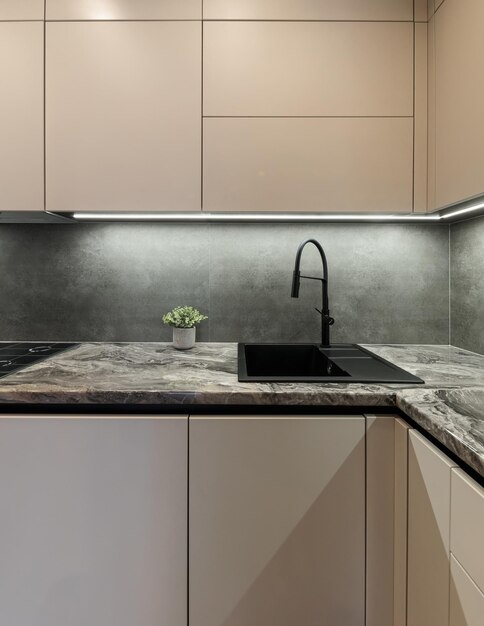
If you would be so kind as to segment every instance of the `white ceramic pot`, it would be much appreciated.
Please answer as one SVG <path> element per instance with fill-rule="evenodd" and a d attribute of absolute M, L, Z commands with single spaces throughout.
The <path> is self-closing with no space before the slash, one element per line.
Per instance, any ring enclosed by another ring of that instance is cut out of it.
<path fill-rule="evenodd" d="M 173 347 L 179 350 L 184 350 L 191 349 L 195 345 L 196 329 L 195 327 L 191 328 L 178 328 L 174 327 L 173 330 Z"/>

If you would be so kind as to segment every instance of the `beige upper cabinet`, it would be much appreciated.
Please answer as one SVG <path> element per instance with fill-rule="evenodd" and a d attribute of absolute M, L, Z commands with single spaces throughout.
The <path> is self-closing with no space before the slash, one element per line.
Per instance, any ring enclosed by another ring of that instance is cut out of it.
<path fill-rule="evenodd" d="M 278 119 L 256 118 L 214 118 L 204 120 L 204 210 L 211 211 L 367 212 L 410 212 L 412 208 L 413 124 L 412 118 L 284 118 Z"/>
<path fill-rule="evenodd" d="M 411 21 L 413 17 L 413 0 L 407 0 L 277 0 L 204 0 L 204 19 L 239 20 L 237 19 L 271 20 L 370 20 L 374 21 L 383 20 L 394 20 Z"/>
<path fill-rule="evenodd" d="M 172 20 L 201 20 L 201 6 L 202 0 L 46 0 L 46 20 L 53 20 Z"/>
<path fill-rule="evenodd" d="M 0 622 L 3 626 L 88 626 L 187 626 L 187 417 L 120 417 L 84 416 L 29 417 L 0 418 L 0 515 L 1 519 Z"/>
<path fill-rule="evenodd" d="M 435 131 L 435 177 L 435 205 L 440 207 L 484 193 L 484 168 L 482 164 L 482 148 L 484 144 L 484 80 L 484 38 L 481 33 L 484 20 L 484 2 L 480 0 L 445 0 L 435 15 L 435 86 L 436 90 Z"/>
<path fill-rule="evenodd" d="M 187 21 L 169 22 L 165 21 L 87 22 L 49 22 L 46 27 L 46 109 L 47 209 L 53 211 L 175 211 L 200 210 L 201 196 L 201 23 Z"/>
<path fill-rule="evenodd" d="M 189 623 L 198 626 L 235 626 L 315 624 L 362 626 L 365 622 L 365 428 L 364 417 L 229 417 L 190 417 L 189 568 Z"/>
<path fill-rule="evenodd" d="M 413 25 L 409 23 L 250 22 L 209 22 L 204 25 L 204 116 L 413 116 Z"/>
<path fill-rule="evenodd" d="M 451 470 L 453 466 L 450 460 L 419 434 L 411 430 L 409 435 L 408 530 L 408 575 L 407 624 L 413 626 L 447 626 L 449 621 L 450 545 Z"/>
<path fill-rule="evenodd" d="M 0 0 L 0 21 L 5 20 L 44 20 L 44 0 Z"/>
<path fill-rule="evenodd" d="M 43 86 L 43 22 L 0 22 L 0 211 L 16 210 L 21 211 L 44 210 L 44 181 Z"/>

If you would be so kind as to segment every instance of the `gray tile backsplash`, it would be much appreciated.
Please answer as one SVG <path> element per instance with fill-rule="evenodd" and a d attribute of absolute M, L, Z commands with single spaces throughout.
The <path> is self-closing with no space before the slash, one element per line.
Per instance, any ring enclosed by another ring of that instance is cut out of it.
<path fill-rule="evenodd" d="M 143 224 L 0 225 L 0 340 L 119 341 L 170 341 L 171 331 L 161 323 L 161 314 L 178 304 L 192 304 L 211 317 L 198 328 L 200 341 L 317 341 L 319 337 L 319 317 L 313 307 L 320 305 L 320 286 L 310 281 L 303 281 L 298 301 L 289 297 L 294 259 L 298 244 L 309 236 L 318 239 L 326 250 L 329 266 L 331 311 L 336 320 L 333 330 L 333 341 L 447 344 L 449 340 L 449 264 L 448 227 L 443 225 L 333 224 L 195 225 L 190 224 Z M 316 251 L 308 247 L 303 255 L 302 272 L 320 274 L 320 263 Z"/>
<path fill-rule="evenodd" d="M 478 218 L 452 225 L 450 231 L 451 287 L 451 342 L 455 345 L 476 352 L 484 354 L 484 217 Z"/>

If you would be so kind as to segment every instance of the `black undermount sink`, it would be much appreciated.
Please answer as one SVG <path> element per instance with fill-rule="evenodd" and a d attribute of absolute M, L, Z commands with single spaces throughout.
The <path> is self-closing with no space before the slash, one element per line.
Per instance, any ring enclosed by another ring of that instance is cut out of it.
<path fill-rule="evenodd" d="M 418 384 L 424 381 L 361 347 L 355 344 L 336 344 L 326 347 L 315 344 L 271 344 L 267 343 L 251 344 L 240 343 L 238 347 L 238 381 L 243 382 L 332 382 L 355 383 L 409 383 Z"/>

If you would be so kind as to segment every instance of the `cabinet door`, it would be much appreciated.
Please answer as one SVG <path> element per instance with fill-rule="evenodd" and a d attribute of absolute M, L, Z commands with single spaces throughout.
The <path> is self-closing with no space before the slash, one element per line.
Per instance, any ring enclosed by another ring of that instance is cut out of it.
<path fill-rule="evenodd" d="M 394 512 L 394 543 L 393 547 L 394 561 L 394 598 L 393 607 L 394 611 L 393 626 L 407 626 L 406 614 L 407 594 L 407 541 L 408 525 L 407 521 L 408 485 L 408 439 L 409 427 L 407 423 L 400 419 L 395 419 L 394 442 L 395 459 L 394 471 L 395 475 Z"/>
<path fill-rule="evenodd" d="M 0 419 L 0 624 L 14 626 L 186 626 L 187 418 L 73 418 L 62 418 Z"/>
<path fill-rule="evenodd" d="M 484 595 L 455 558 L 451 555 L 451 575 L 450 598 L 450 626 L 482 626 L 484 613 Z"/>
<path fill-rule="evenodd" d="M 363 626 L 365 619 L 365 482 L 364 417 L 252 417 L 190 417 L 189 576 L 189 622 L 194 626 L 247 626 L 276 624 L 280 626 L 327 624 L 334 626 Z"/>
<path fill-rule="evenodd" d="M 452 472 L 451 534 L 451 551 L 459 562 L 484 593 L 484 489 L 459 469 Z"/>
<path fill-rule="evenodd" d="M 0 20 L 43 20 L 44 16 L 44 0 L 0 0 Z"/>
<path fill-rule="evenodd" d="M 47 209 L 53 211 L 172 211 L 201 210 L 201 122 L 201 23 L 186 21 L 118 21 L 114 22 L 48 22 L 46 37 L 46 113 Z"/>
<path fill-rule="evenodd" d="M 204 120 L 204 209 L 208 211 L 375 212 L 381 211 L 408 212 L 412 211 L 413 159 L 413 120 L 409 118 L 339 118 L 315 119 L 220 118 Z"/>
<path fill-rule="evenodd" d="M 411 430 L 409 444 L 408 553 L 408 592 L 407 623 L 412 626 L 425 626 L 434 625 L 445 626 L 449 624 L 448 605 L 449 607 L 450 557 L 450 486 L 452 462 L 417 432 Z"/>
<path fill-rule="evenodd" d="M 265 20 L 358 20 L 402 20 L 413 21 L 413 0 L 340 0 L 336 2 L 332 0 L 277 0 L 204 0 L 204 19 L 211 19 L 235 20 L 240 19 Z"/>
<path fill-rule="evenodd" d="M 394 502 L 396 470 L 395 461 L 395 418 L 391 416 L 366 416 L 366 478 L 367 520 L 366 538 L 367 546 L 366 623 L 372 626 L 388 626 L 393 623 L 394 559 L 394 534 L 395 512 Z"/>
<path fill-rule="evenodd" d="M 39 22 L 0 22 L 0 211 L 31 211 L 44 209 L 44 171 L 43 156 L 44 150 L 43 115 L 43 24 Z"/>
<path fill-rule="evenodd" d="M 167 20 L 190 19 L 201 19 L 201 0 L 74 0 L 46 0 L 46 20 L 152 20 L 163 19 Z"/>
<path fill-rule="evenodd" d="M 204 24 L 204 116 L 413 116 L 413 25 L 409 23 L 341 22 L 231 22 L 215 21 Z"/>
<path fill-rule="evenodd" d="M 484 20 L 484 2 L 480 0 L 446 0 L 435 14 L 436 94 L 436 206 L 440 207 L 484 193 L 484 169 L 482 165 L 482 148 L 484 141 L 484 83 L 482 79 L 484 72 L 484 38 L 481 33 Z"/>

